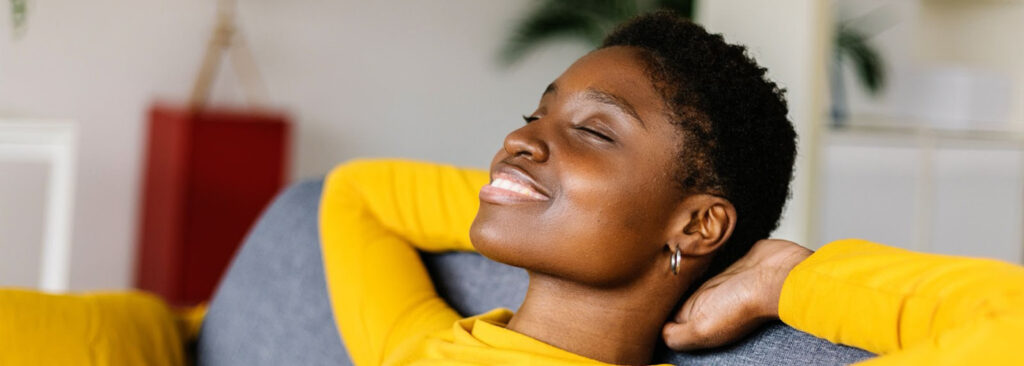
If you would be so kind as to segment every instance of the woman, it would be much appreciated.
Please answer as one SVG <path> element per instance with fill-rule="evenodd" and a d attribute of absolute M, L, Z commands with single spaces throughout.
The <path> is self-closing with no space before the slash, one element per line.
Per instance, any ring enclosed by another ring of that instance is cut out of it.
<path fill-rule="evenodd" d="M 603 47 L 579 59 L 544 91 L 538 109 L 525 117 L 526 125 L 508 135 L 487 173 L 430 164 L 394 161 L 349 163 L 335 170 L 328 180 L 321 206 L 321 237 L 330 296 L 339 329 L 355 364 L 647 364 L 661 338 L 676 349 L 719 345 L 737 338 L 761 320 L 778 316 L 799 329 L 879 353 L 896 353 L 889 361 L 927 361 L 931 350 L 943 349 L 941 356 L 975 360 L 1016 342 L 993 336 L 1021 330 L 1021 296 L 1024 280 L 1021 268 L 992 262 L 948 259 L 909 253 L 858 241 L 833 243 L 814 255 L 790 242 L 764 241 L 749 249 L 775 229 L 787 195 L 795 151 L 795 135 L 779 90 L 741 48 L 665 12 L 635 18 L 608 37 Z M 416 251 L 476 250 L 491 259 L 524 268 L 530 277 L 527 295 L 517 313 L 502 309 L 463 319 L 438 298 Z M 985 311 L 999 319 L 987 323 L 947 295 L 984 290 L 970 298 L 998 299 Z M 677 311 L 677 305 L 688 290 L 716 274 Z M 853 307 L 861 305 L 875 318 L 851 319 Z M 992 285 L 993 274 L 1014 279 L 1007 285 Z M 902 270 L 878 271 L 879 264 L 901 263 Z M 970 343 L 949 348 L 949 339 Z M 987 328 L 964 329 L 965 322 Z M 951 283 L 948 276 L 971 280 Z"/>

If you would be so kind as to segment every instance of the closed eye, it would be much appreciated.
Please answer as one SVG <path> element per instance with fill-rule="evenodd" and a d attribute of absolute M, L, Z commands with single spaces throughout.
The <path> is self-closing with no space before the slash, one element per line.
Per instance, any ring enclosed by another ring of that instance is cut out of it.
<path fill-rule="evenodd" d="M 580 130 L 590 134 L 603 140 L 607 142 L 614 142 L 614 140 L 608 136 L 602 133 L 590 128 L 583 126 L 576 126 L 575 129 Z"/>
<path fill-rule="evenodd" d="M 525 115 L 522 117 L 526 124 L 528 124 L 539 119 L 541 117 L 531 116 L 527 116 Z"/>

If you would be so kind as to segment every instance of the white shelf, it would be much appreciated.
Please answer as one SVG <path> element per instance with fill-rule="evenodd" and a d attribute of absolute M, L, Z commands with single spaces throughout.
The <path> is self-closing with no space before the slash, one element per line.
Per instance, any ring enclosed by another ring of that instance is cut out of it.
<path fill-rule="evenodd" d="M 918 251 L 996 258 L 1024 264 L 1024 233 L 1021 229 L 1024 216 L 1024 131 L 941 128 L 903 118 L 858 116 L 844 126 L 828 128 L 823 137 L 823 233 L 827 240 L 850 236 L 861 236 Z"/>
<path fill-rule="evenodd" d="M 826 136 L 831 139 L 839 139 L 872 137 L 889 138 L 922 138 L 939 141 L 988 142 L 996 143 L 1001 146 L 1008 144 L 1014 144 L 1024 146 L 1024 131 L 1005 129 L 964 128 L 942 127 L 932 126 L 923 121 L 900 117 L 861 117 L 853 117 L 846 123 L 840 126 L 830 126 L 827 130 Z"/>

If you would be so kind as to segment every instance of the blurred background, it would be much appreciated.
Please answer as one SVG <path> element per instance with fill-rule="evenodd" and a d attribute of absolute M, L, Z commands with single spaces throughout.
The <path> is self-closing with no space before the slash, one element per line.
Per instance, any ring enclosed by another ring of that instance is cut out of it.
<path fill-rule="evenodd" d="M 181 277 L 204 265 L 214 282 L 256 213 L 279 188 L 299 180 L 322 177 L 333 165 L 358 156 L 404 157 L 485 168 L 506 134 L 534 109 L 542 89 L 623 17 L 660 7 L 680 9 L 732 42 L 748 45 L 751 53 L 788 92 L 791 116 L 801 136 L 797 178 L 782 227 L 774 234 L 815 248 L 837 238 L 858 237 L 922 251 L 990 257 L 1018 263 L 1024 260 L 1024 45 L 1024 0 L 908 0 L 502 1 L 274 1 L 150 0 L 8 0 L 0 5 L 0 286 L 21 286 L 55 291 L 183 285 Z M 221 220 L 242 228 L 193 241 Z M 232 208 L 247 207 L 234 219 L 204 206 L 219 202 Z M 247 193 L 245 183 L 258 181 L 262 188 Z M 204 288 L 188 299 L 202 299 Z"/>

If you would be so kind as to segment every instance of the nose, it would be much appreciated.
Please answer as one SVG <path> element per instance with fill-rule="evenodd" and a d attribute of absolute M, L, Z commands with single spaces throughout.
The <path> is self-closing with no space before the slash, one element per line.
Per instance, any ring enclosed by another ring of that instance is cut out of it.
<path fill-rule="evenodd" d="M 549 149 L 547 144 L 539 135 L 541 131 L 541 126 L 540 121 L 535 121 L 509 133 L 504 140 L 504 149 L 510 155 L 514 157 L 522 156 L 536 162 L 545 162 L 549 156 Z"/>

